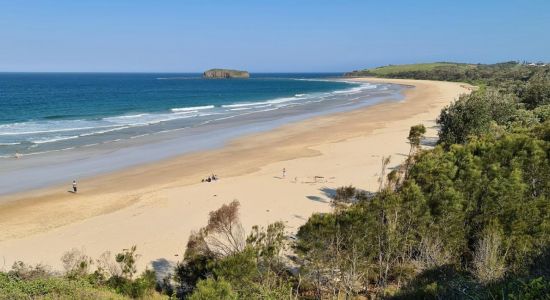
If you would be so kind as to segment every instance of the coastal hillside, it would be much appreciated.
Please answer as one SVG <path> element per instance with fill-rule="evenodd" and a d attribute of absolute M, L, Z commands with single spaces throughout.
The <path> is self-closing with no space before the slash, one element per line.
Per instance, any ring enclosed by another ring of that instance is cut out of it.
<path fill-rule="evenodd" d="M 92 260 L 75 249 L 62 257 L 66 271 L 62 275 L 50 273 L 39 265 L 14 264 L 11 271 L 0 273 L 0 298 L 31 298 L 42 294 L 52 298 L 75 298 L 86 292 L 93 298 L 158 298 L 167 297 L 183 299 L 527 299 L 547 299 L 550 294 L 550 74 L 547 67 L 535 67 L 507 63 L 487 68 L 494 71 L 485 74 L 480 88 L 462 96 L 442 110 L 437 119 L 439 130 L 438 141 L 426 141 L 424 124 L 413 125 L 405 139 L 411 144 L 403 164 L 389 169 L 390 157 L 382 157 L 377 188 L 367 191 L 348 185 L 330 191 L 334 211 L 310 215 L 295 235 L 289 235 L 284 222 L 276 222 L 264 227 L 255 226 L 246 231 L 239 217 L 241 206 L 236 200 L 209 213 L 206 225 L 190 235 L 183 255 L 175 267 L 169 268 L 161 279 L 150 269 L 138 275 L 135 265 L 138 255 L 135 247 L 97 261 L 97 268 L 90 267 Z M 423 70 L 424 74 L 435 77 L 438 72 L 435 68 Z"/>
<path fill-rule="evenodd" d="M 477 66 L 472 64 L 468 64 L 445 62 L 437 62 L 435 63 L 424 63 L 414 64 L 394 65 L 390 65 L 373 68 L 371 69 L 357 70 L 346 73 L 344 76 L 349 77 L 354 77 L 369 76 L 382 77 L 397 78 L 401 78 L 404 77 L 397 74 L 404 74 L 412 72 L 414 73 L 432 71 L 436 69 L 455 69 L 465 71 L 476 67 Z"/>
<path fill-rule="evenodd" d="M 246 71 L 235 70 L 227 69 L 212 69 L 205 71 L 203 74 L 203 78 L 215 79 L 232 78 L 249 78 L 250 76 L 248 72 Z"/>
<path fill-rule="evenodd" d="M 28 1 L 3 1 L 0 14 L 0 150 L 0 300 L 447 300 L 550 300 L 550 0 L 514 1 L 247 1 Z"/>
<path fill-rule="evenodd" d="M 411 147 L 404 165 L 388 170 L 389 157 L 382 157 L 378 190 L 365 191 L 352 186 L 341 186 L 334 191 L 332 202 L 335 208 L 333 213 L 313 214 L 290 242 L 285 240 L 282 223 L 274 223 L 265 229 L 255 228 L 247 239 L 237 231 L 220 231 L 217 227 L 230 228 L 238 223 L 238 201 L 210 213 L 209 225 L 191 237 L 183 260 L 175 270 L 176 290 L 195 298 L 228 294 L 236 298 L 343 299 L 381 298 L 386 299 L 548 299 L 550 288 L 550 75 L 547 67 L 508 63 L 477 66 L 445 63 L 402 67 L 394 66 L 377 70 L 378 76 L 459 80 L 480 82 L 480 88 L 462 96 L 442 110 L 438 118 L 439 138 L 433 149 L 426 149 L 425 126 L 420 123 L 411 127 L 407 138 Z M 221 233 L 243 243 L 221 245 L 209 235 Z M 291 247 L 293 255 L 285 256 L 282 250 L 286 245 Z M 457 77 L 444 77 L 447 71 Z"/>
<path fill-rule="evenodd" d="M 446 62 L 427 63 L 384 66 L 368 69 L 352 71 L 344 74 L 345 77 L 365 77 L 396 78 L 453 81 L 465 82 L 475 84 L 497 84 L 506 82 L 523 81 L 527 80 L 535 74 L 542 71 L 547 72 L 550 68 L 547 64 L 541 63 L 521 63 L 514 61 L 492 64 L 473 64 Z"/>

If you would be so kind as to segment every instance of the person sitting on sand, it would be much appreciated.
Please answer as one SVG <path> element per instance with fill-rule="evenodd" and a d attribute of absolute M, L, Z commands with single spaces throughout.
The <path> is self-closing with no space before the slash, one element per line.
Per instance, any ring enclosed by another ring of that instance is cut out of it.
<path fill-rule="evenodd" d="M 74 194 L 75 193 L 77 193 L 77 185 L 76 180 L 73 180 L 72 185 Z"/>
<path fill-rule="evenodd" d="M 211 182 L 212 181 L 211 177 L 209 177 L 205 180 L 208 182 Z"/>

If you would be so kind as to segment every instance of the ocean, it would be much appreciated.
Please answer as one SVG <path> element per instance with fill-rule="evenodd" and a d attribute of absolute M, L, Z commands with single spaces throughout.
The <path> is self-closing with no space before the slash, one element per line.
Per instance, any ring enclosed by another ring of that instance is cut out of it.
<path fill-rule="evenodd" d="M 200 74 L 90 74 L 68 73 L 62 74 L 0 73 L 0 196 L 55 185 L 158 161 L 185 154 L 219 148 L 237 138 L 274 129 L 287 124 L 318 116 L 348 111 L 386 101 L 398 101 L 402 99 L 403 85 L 360 83 L 338 78 L 338 74 L 255 74 L 249 79 L 202 79 Z"/>
<path fill-rule="evenodd" d="M 202 79 L 200 74 L 124 74 L 102 73 L 0 73 L 0 157 L 13 157 L 16 153 L 20 156 L 85 147 L 169 131 L 200 126 L 214 122 L 256 114 L 260 117 L 262 113 L 300 106 L 313 110 L 323 104 L 341 105 L 343 100 L 349 100 L 355 95 L 365 90 L 376 89 L 376 85 L 352 83 L 333 79 L 341 74 L 257 74 L 248 79 Z"/>

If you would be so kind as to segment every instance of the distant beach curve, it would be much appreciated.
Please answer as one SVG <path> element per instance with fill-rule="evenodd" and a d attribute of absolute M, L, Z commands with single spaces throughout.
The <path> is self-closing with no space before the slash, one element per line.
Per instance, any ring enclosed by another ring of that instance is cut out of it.
<path fill-rule="evenodd" d="M 8 87 L 2 97 L 6 98 L 5 110 L 0 113 L 0 195 L 41 188 L 61 183 L 72 177 L 84 178 L 196 151 L 217 148 L 234 138 L 275 128 L 281 125 L 325 114 L 351 110 L 389 100 L 400 100 L 401 85 L 346 81 L 327 76 L 331 74 L 266 74 L 246 80 L 204 80 L 194 74 L 172 76 L 186 80 L 158 81 L 159 74 L 0 74 L 7 79 L 0 84 Z M 17 120 L 8 112 L 17 110 L 22 100 L 27 102 L 24 112 L 17 114 Z M 34 81 L 33 90 L 19 90 L 16 85 Z M 27 178 L 23 182 L 17 178 Z"/>
<path fill-rule="evenodd" d="M 273 121 L 283 117 L 279 115 L 259 128 L 244 122 L 249 134 L 240 126 L 239 137 L 230 138 L 231 126 L 224 134 L 228 141 L 223 146 L 182 155 L 78 181 L 78 194 L 68 193 L 73 177 L 68 165 L 58 161 L 63 171 L 68 172 L 64 183 L 37 191 L 2 197 L 4 204 L 0 204 L 0 248 L 7 266 L 19 259 L 31 263 L 45 263 L 57 269 L 61 268 L 60 256 L 70 248 L 84 249 L 92 257 L 99 257 L 105 250 L 118 251 L 130 245 L 137 245 L 141 255 L 138 267 L 142 270 L 158 259 L 164 259 L 173 264 L 180 258 L 171 255 L 183 253 L 189 233 L 205 224 L 209 212 L 235 199 L 239 200 L 242 208 L 241 217 L 244 228 L 283 220 L 289 232 L 294 232 L 313 212 L 331 212 L 330 197 L 331 189 L 349 184 L 368 191 L 377 190 L 377 180 L 382 157 L 392 156 L 389 169 L 403 162 L 410 147 L 406 139 L 410 126 L 421 123 L 426 125 L 428 139 L 436 136 L 435 119 L 442 108 L 460 95 L 470 91 L 461 83 L 403 80 L 357 79 L 362 83 L 390 87 L 415 86 L 402 90 L 400 101 L 384 101 L 350 110 L 333 112 L 304 119 L 300 117 L 290 124 Z M 175 154 L 189 142 L 183 138 L 178 142 L 168 142 L 164 145 L 158 144 L 150 150 L 135 149 L 143 157 L 160 155 L 159 149 L 173 148 Z M 137 158 L 132 153 L 113 149 L 106 162 L 96 161 L 88 167 L 117 164 L 119 160 Z M 201 180 L 216 173 L 216 182 L 201 184 Z M 43 247 L 41 255 L 36 257 L 36 245 Z M 98 152 L 92 151 L 89 158 L 102 157 Z M 209 138 L 218 141 L 222 130 Z M 23 158 L 20 162 L 24 167 L 27 162 Z M 46 171 L 39 176 L 49 176 Z"/>

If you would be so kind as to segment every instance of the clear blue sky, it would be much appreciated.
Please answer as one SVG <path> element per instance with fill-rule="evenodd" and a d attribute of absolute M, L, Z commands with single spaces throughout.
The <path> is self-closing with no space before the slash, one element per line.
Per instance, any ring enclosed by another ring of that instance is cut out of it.
<path fill-rule="evenodd" d="M 550 61 L 550 0 L 508 1 L 376 1 L 316 0 L 230 1 L 186 0 L 174 1 L 102 0 L 86 1 L 42 0 L 30 1 L 0 0 L 0 71 L 73 71 L 186 72 L 201 71 L 213 67 L 239 68 L 257 72 L 308 71 L 344 71 L 387 64 L 445 61 L 488 63 L 510 60 Z"/>

